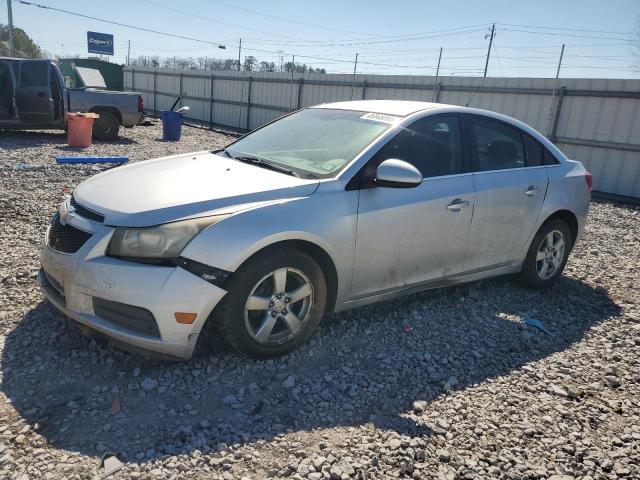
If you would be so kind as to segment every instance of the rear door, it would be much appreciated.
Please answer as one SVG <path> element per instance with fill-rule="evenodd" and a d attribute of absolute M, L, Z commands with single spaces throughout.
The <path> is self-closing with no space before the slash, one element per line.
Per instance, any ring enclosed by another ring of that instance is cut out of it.
<path fill-rule="evenodd" d="M 464 115 L 465 131 L 469 138 L 474 172 L 474 184 L 476 192 L 475 204 L 465 265 L 465 270 L 469 272 L 508 265 L 517 259 L 539 216 L 547 189 L 548 180 L 542 157 L 542 146 L 534 139 L 514 126 L 491 118 L 473 115 Z"/>
<path fill-rule="evenodd" d="M 50 76 L 51 74 L 50 63 L 46 61 L 20 61 L 17 82 L 17 86 L 15 96 L 19 119 L 23 122 L 33 124 L 46 124 L 54 120 L 54 102 L 52 97 Z"/>
<path fill-rule="evenodd" d="M 469 170 L 463 156 L 460 124 L 457 115 L 435 115 L 418 120 L 394 137 L 372 158 L 363 171 L 365 185 L 360 191 L 358 211 L 356 249 L 352 292 L 355 299 L 396 290 L 455 275 L 463 270 L 464 260 L 474 201 L 473 175 Z M 404 160 L 415 166 L 423 175 L 422 184 L 413 188 L 367 187 L 366 179 L 374 177 L 378 164 L 390 158 Z"/>

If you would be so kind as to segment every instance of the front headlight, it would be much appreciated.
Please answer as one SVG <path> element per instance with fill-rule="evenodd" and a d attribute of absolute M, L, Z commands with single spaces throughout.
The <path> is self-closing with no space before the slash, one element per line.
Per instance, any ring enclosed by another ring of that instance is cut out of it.
<path fill-rule="evenodd" d="M 117 228 L 111 240 L 107 251 L 108 255 L 119 257 L 165 259 L 176 258 L 188 243 L 203 229 L 220 221 L 228 216 L 221 215 L 163 224 L 155 227 L 135 228 Z"/>

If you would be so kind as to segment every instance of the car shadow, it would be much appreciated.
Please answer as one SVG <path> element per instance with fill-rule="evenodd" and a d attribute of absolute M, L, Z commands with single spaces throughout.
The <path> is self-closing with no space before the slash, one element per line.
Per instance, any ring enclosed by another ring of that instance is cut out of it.
<path fill-rule="evenodd" d="M 283 358 L 261 361 L 250 359 L 233 352 L 217 339 L 212 354 L 181 363 L 155 361 L 104 346 L 81 336 L 71 323 L 44 300 L 28 312 L 6 339 L 2 355 L 2 390 L 20 415 L 31 425 L 37 424 L 48 445 L 97 457 L 105 451 L 116 452 L 122 460 L 136 462 L 170 454 L 227 449 L 226 445 L 251 443 L 287 432 L 368 424 L 412 437 L 432 435 L 432 430 L 413 411 L 414 401 L 422 401 L 426 410 L 430 402 L 451 390 L 465 389 L 507 373 L 578 343 L 591 327 L 619 314 L 620 309 L 605 290 L 565 277 L 545 292 L 524 289 L 503 278 L 425 292 L 329 316 L 309 344 Z M 524 325 L 523 319 L 534 317 L 542 322 L 550 335 Z"/>

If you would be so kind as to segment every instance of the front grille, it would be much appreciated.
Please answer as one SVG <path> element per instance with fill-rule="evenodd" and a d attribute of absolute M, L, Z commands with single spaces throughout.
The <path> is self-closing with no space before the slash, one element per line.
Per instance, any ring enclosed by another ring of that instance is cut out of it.
<path fill-rule="evenodd" d="M 112 301 L 96 297 L 93 297 L 93 308 L 96 315 L 109 322 L 126 330 L 160 339 L 160 334 L 157 324 L 153 315 L 150 311 L 143 308 Z"/>
<path fill-rule="evenodd" d="M 94 221 L 99 223 L 103 223 L 105 218 L 102 214 L 93 211 L 89 209 L 78 203 L 73 196 L 71 196 L 70 203 L 74 210 L 76 214 L 89 220 Z"/>
<path fill-rule="evenodd" d="M 86 242 L 90 238 L 92 234 L 78 229 L 70 225 L 63 225 L 60 221 L 60 217 L 57 211 L 52 219 L 48 237 L 48 245 L 55 250 L 64 253 L 76 253 Z"/>

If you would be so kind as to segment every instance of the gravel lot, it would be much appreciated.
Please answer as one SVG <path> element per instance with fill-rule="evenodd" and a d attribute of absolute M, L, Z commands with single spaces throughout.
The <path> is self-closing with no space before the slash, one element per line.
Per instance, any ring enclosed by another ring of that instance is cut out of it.
<path fill-rule="evenodd" d="M 563 278 L 548 292 L 529 291 L 502 278 L 424 293 L 328 317 L 309 345 L 285 357 L 268 361 L 253 361 L 231 351 L 221 342 L 214 346 L 214 354 L 184 363 L 153 362 L 86 339 L 44 300 L 35 283 L 43 232 L 66 187 L 73 187 L 96 171 L 86 166 L 56 166 L 54 156 L 70 152 L 62 132 L 0 133 L 0 335 L 1 361 L 0 422 L 0 479 L 101 478 L 100 457 L 112 451 L 127 465 L 112 478 L 215 479 L 285 477 L 316 479 L 457 478 L 561 479 L 640 478 L 640 293 L 640 208 L 595 201 L 586 234 L 572 255 Z M 208 149 L 225 144 L 232 138 L 202 129 L 186 128 L 181 143 L 162 143 L 159 126 L 124 130 L 119 143 L 94 145 L 86 153 L 129 155 L 132 161 L 185 151 Z M 551 335 L 524 326 L 527 317 L 541 320 Z M 22 161 L 34 168 L 13 170 Z"/>

